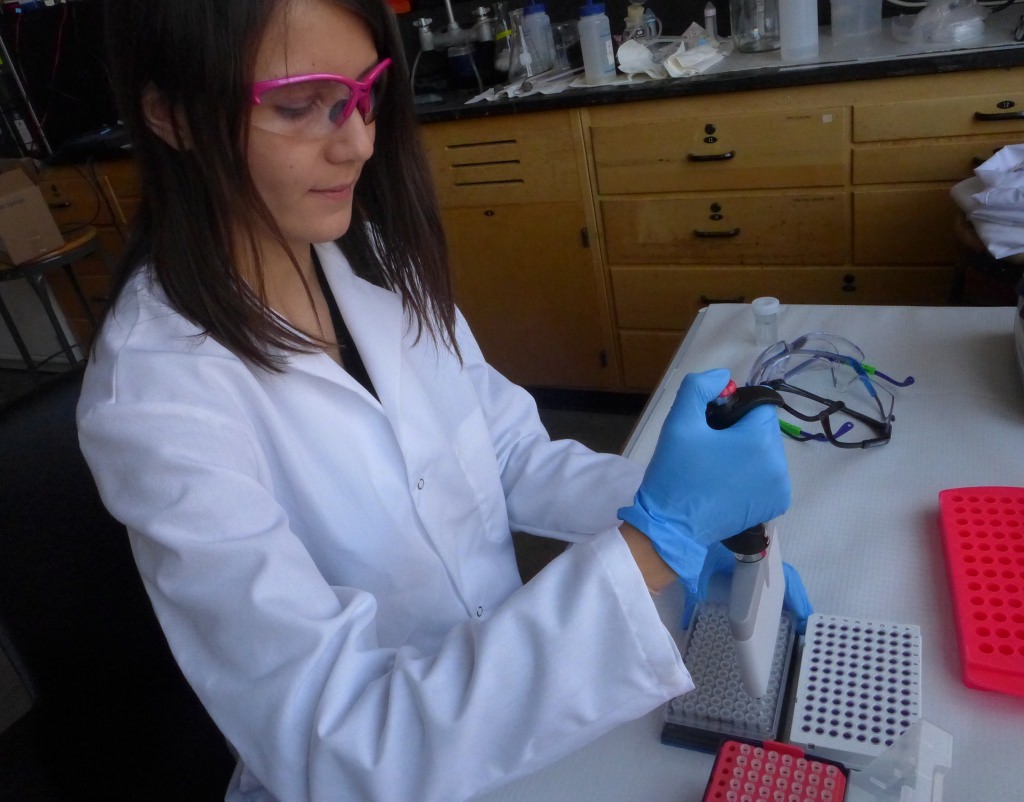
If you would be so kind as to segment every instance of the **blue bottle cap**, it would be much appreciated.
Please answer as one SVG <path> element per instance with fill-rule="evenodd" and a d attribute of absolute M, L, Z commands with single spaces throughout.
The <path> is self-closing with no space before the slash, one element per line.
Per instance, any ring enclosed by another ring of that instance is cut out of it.
<path fill-rule="evenodd" d="M 604 13 L 605 7 L 603 2 L 588 3 L 585 5 L 580 7 L 580 17 L 595 15 Z"/>

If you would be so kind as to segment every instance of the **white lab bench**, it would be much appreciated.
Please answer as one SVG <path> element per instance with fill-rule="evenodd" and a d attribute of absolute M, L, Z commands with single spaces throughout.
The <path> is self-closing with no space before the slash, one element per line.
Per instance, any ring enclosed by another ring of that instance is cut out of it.
<path fill-rule="evenodd" d="M 942 489 L 979 486 L 1024 486 L 1024 389 L 1012 342 L 1015 308 L 958 308 L 782 305 L 779 334 L 786 341 L 815 330 L 843 335 L 861 346 L 869 362 L 893 376 L 914 375 L 915 385 L 897 390 L 892 441 L 882 447 L 863 450 L 839 449 L 824 443 L 787 441 L 786 447 L 793 483 L 793 503 L 778 523 L 784 558 L 799 569 L 816 612 L 920 626 L 922 636 L 922 716 L 953 735 L 953 764 L 943 783 L 945 802 L 1017 802 L 1024 787 L 1024 763 L 1020 755 L 1024 717 L 1023 697 L 970 689 L 963 684 L 939 522 L 938 494 Z M 663 710 L 620 728 L 545 770 L 479 798 L 479 802 L 699 802 L 714 760 L 711 755 L 659 743 Z M 686 373 L 726 366 L 740 384 L 761 349 L 754 344 L 752 311 L 747 304 L 721 304 L 702 309 L 652 397 L 624 451 L 630 458 L 646 463 L 678 386 Z M 667 626 L 675 625 L 679 599 L 658 599 Z M 1024 664 L 1024 623 L 1016 623 L 1014 644 Z M 1024 542 L 1016 542 L 1018 574 L 1024 581 Z"/>

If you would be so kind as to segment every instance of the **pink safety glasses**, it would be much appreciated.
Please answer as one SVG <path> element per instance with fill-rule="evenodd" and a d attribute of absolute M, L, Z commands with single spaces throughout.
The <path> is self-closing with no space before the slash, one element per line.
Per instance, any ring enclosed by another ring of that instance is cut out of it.
<path fill-rule="evenodd" d="M 346 121 L 357 108 L 365 124 L 372 123 L 376 118 L 386 85 L 386 71 L 392 62 L 389 57 L 378 62 L 361 81 L 330 74 L 312 74 L 292 76 L 256 82 L 252 88 L 252 124 L 260 129 L 275 133 L 309 139 L 321 138 L 329 135 Z"/>

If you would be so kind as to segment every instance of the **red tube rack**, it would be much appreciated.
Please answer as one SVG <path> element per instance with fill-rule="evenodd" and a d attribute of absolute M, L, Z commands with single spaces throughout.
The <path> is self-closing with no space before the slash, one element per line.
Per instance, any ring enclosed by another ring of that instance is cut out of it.
<path fill-rule="evenodd" d="M 1024 696 L 1024 488 L 988 486 L 942 490 L 939 495 L 942 536 L 957 628 L 963 681 L 968 687 Z"/>

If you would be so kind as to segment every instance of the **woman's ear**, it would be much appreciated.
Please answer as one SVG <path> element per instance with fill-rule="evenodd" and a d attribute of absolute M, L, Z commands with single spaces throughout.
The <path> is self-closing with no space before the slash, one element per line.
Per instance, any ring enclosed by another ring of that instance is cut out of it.
<path fill-rule="evenodd" d="M 171 105 L 161 91 L 152 84 L 148 84 L 143 90 L 142 103 L 142 109 L 147 125 L 152 132 L 172 148 L 178 150 L 182 149 L 186 150 L 191 147 L 186 126 L 181 115 Z"/>

